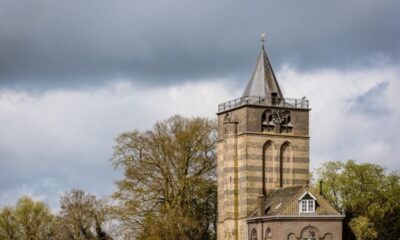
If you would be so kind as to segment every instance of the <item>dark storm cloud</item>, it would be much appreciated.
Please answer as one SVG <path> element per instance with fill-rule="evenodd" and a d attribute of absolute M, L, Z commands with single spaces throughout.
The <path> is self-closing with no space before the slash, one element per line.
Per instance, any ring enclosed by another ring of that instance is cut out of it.
<path fill-rule="evenodd" d="M 83 85 L 118 77 L 140 79 L 144 82 L 160 84 L 198 78 L 233 76 L 247 79 L 258 51 L 257 40 L 260 31 L 268 32 L 267 44 L 275 69 L 287 63 L 300 69 L 337 68 L 349 68 L 381 63 L 399 63 L 400 39 L 399 17 L 400 1 L 396 0 L 377 1 L 373 0 L 327 1 L 312 0 L 308 1 L 194 1 L 172 0 L 164 1 L 150 0 L 134 1 L 78 0 L 58 1 L 48 0 L 22 1 L 0 0 L 0 86 L 58 86 Z"/>

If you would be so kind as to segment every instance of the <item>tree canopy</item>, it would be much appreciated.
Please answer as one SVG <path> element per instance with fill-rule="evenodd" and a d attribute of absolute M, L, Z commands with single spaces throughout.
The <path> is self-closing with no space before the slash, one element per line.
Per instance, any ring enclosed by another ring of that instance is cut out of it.
<path fill-rule="evenodd" d="M 20 198 L 15 207 L 11 206 L 4 207 L 0 212 L 0 239 L 14 240 L 36 240 L 49 239 L 52 235 L 52 223 L 54 218 L 46 204 L 39 201 L 34 201 L 28 197 Z"/>
<path fill-rule="evenodd" d="M 157 122 L 151 130 L 145 131 L 136 130 L 122 134 L 117 138 L 112 160 L 115 166 L 124 169 L 124 178 L 117 183 L 118 191 L 113 195 L 121 204 L 117 214 L 122 221 L 138 231 L 138 239 L 192 239 L 215 239 L 216 203 L 216 163 L 215 154 L 216 130 L 214 121 L 203 118 L 185 118 L 181 116 L 175 116 L 163 121 Z"/>
<path fill-rule="evenodd" d="M 380 238 L 381 239 L 400 239 L 400 177 L 399 173 L 393 172 L 388 172 L 381 166 L 375 164 L 365 163 L 357 163 L 354 161 L 350 160 L 345 163 L 337 162 L 327 162 L 317 169 L 318 179 L 323 182 L 323 190 L 324 194 L 337 208 L 345 211 L 346 215 L 345 223 L 346 222 L 357 239 L 364 240 Z"/>
<path fill-rule="evenodd" d="M 56 239 L 61 239 L 94 240 L 110 240 L 111 236 L 106 232 L 105 225 L 108 217 L 110 216 L 108 208 L 102 200 L 98 200 L 95 196 L 78 189 L 74 189 L 62 195 L 60 202 L 60 211 L 56 219 L 57 221 L 55 225 L 56 231 Z"/>
<path fill-rule="evenodd" d="M 204 118 L 187 118 L 180 116 L 174 116 L 166 120 L 158 122 L 149 130 L 143 131 L 135 130 L 123 133 L 117 137 L 111 161 L 114 167 L 123 171 L 123 178 L 116 183 L 117 189 L 109 202 L 78 189 L 74 189 L 63 194 L 60 200 L 60 208 L 58 213 L 52 213 L 45 203 L 26 197 L 21 197 L 14 206 L 5 206 L 0 211 L 0 240 L 11 240 L 68 240 L 110 240 L 114 237 L 134 237 L 128 239 L 149 240 L 216 240 L 217 202 L 216 167 L 216 125 L 214 121 Z M 396 172 L 389 172 L 379 165 L 367 163 L 360 163 L 350 160 L 344 163 L 337 161 L 325 162 L 316 172 L 316 179 L 323 182 L 323 194 L 338 210 L 346 212 L 344 239 L 370 240 L 375 239 L 400 239 L 400 174 Z"/>
<path fill-rule="evenodd" d="M 108 221 L 109 211 L 105 204 L 100 200 L 96 199 L 96 197 L 81 190 L 72 190 L 63 195 L 60 202 L 61 208 L 59 214 L 53 214 L 44 202 L 40 201 L 35 201 L 28 197 L 24 197 L 20 198 L 15 206 L 7 206 L 2 208 L 0 212 L 0 240 L 112 240 L 111 236 L 105 226 Z"/>

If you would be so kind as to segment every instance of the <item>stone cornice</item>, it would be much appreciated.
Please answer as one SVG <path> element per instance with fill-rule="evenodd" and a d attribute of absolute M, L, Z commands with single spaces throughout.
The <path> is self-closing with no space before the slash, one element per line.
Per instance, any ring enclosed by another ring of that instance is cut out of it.
<path fill-rule="evenodd" d="M 345 215 L 277 215 L 273 216 L 265 216 L 255 217 L 247 219 L 247 222 L 250 223 L 258 222 L 263 221 L 261 222 L 270 221 L 277 221 L 294 220 L 298 220 L 296 221 L 303 220 L 340 220 L 344 219 Z"/>
<path fill-rule="evenodd" d="M 235 136 L 250 135 L 266 136 L 279 137 L 291 138 L 304 139 L 310 139 L 310 136 L 298 135 L 283 134 L 265 133 L 260 132 L 244 131 L 246 132 L 241 132 L 235 135 Z M 223 138 L 219 139 L 218 138 L 217 142 L 220 142 L 224 140 Z"/>

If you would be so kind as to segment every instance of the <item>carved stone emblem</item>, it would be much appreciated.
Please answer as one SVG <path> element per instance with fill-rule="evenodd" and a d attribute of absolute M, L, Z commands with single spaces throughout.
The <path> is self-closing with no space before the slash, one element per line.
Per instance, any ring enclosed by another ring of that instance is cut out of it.
<path fill-rule="evenodd" d="M 272 120 L 275 124 L 279 124 L 280 125 L 285 123 L 283 122 L 287 122 L 290 121 L 290 115 L 289 111 L 283 111 L 279 109 L 274 109 L 271 114 L 272 118 Z"/>

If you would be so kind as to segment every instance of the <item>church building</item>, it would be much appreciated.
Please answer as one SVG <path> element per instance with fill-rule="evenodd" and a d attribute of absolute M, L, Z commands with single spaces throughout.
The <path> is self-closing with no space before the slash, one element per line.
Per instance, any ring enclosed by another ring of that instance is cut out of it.
<path fill-rule="evenodd" d="M 309 170 L 309 114 L 310 110 L 309 101 L 304 97 L 300 99 L 284 98 L 264 47 L 264 39 L 262 39 L 261 51 L 251 77 L 241 97 L 218 105 L 218 132 L 217 155 L 218 193 L 218 215 L 217 240 L 342 240 L 342 233 L 343 215 L 328 202 L 320 191 L 316 191 L 308 186 Z"/>

